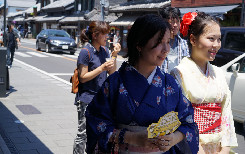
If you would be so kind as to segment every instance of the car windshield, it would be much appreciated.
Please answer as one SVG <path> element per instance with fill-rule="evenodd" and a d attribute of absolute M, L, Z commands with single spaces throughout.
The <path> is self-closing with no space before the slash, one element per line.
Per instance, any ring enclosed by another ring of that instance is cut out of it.
<path fill-rule="evenodd" d="M 50 31 L 48 32 L 49 36 L 60 37 L 70 37 L 70 36 L 67 32 L 63 31 Z"/>

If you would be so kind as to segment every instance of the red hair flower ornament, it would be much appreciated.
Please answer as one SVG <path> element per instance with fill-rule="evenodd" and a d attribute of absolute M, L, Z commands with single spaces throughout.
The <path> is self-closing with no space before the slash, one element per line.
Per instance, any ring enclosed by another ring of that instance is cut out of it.
<path fill-rule="evenodd" d="M 193 20 L 194 20 L 197 15 L 197 13 L 195 12 L 191 12 L 193 13 L 189 12 L 183 15 L 185 16 L 182 17 L 182 21 L 180 27 L 180 33 L 182 33 L 184 37 L 188 34 L 189 24 L 190 26 Z"/>

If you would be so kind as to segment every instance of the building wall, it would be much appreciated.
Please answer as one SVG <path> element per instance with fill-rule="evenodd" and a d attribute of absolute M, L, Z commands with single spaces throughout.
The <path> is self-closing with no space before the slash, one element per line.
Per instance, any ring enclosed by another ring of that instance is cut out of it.
<path fill-rule="evenodd" d="M 174 7 L 190 7 L 207 6 L 222 5 L 226 5 L 237 4 L 242 3 L 242 0 L 172 0 L 171 2 L 171 6 Z"/>

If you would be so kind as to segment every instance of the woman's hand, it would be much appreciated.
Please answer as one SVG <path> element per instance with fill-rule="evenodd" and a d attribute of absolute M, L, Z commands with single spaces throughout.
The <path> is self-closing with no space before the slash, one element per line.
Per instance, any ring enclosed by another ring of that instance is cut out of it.
<path fill-rule="evenodd" d="M 157 137 L 155 138 L 156 140 L 155 144 L 158 146 L 159 150 L 163 151 L 164 152 L 168 151 L 171 147 L 175 145 L 184 139 L 184 134 L 180 133 L 182 132 L 177 131 L 176 132 L 166 135 Z"/>
<path fill-rule="evenodd" d="M 114 48 L 111 54 L 113 56 L 117 56 L 117 55 L 120 51 L 121 50 L 121 46 L 120 43 L 116 43 L 114 46 Z"/>
<path fill-rule="evenodd" d="M 109 60 L 111 61 L 108 61 L 104 63 L 100 66 L 103 72 L 104 71 L 108 71 L 114 67 L 114 60 Z"/>

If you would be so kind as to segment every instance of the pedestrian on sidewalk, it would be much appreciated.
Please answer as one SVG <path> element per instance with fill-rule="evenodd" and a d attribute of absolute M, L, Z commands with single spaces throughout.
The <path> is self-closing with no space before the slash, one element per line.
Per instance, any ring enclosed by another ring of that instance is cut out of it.
<path fill-rule="evenodd" d="M 115 33 L 113 32 L 116 30 L 112 29 L 111 29 L 109 34 L 109 38 L 110 42 L 109 47 L 110 51 L 112 51 L 114 47 L 113 43 L 114 44 L 114 42 L 113 42 Z"/>
<path fill-rule="evenodd" d="M 182 94 L 181 89 L 177 84 L 172 76 L 161 71 L 159 67 L 167 55 L 170 49 L 169 40 L 170 42 L 170 24 L 157 15 L 150 14 L 137 18 L 127 36 L 128 62 L 124 62 L 118 71 L 108 77 L 94 98 L 92 102 L 88 105 L 86 113 L 87 127 L 87 154 L 103 152 L 110 153 L 120 153 L 124 154 L 129 153 L 138 154 L 142 153 L 157 154 L 161 154 L 165 152 L 165 154 L 198 153 L 198 129 L 196 123 L 193 122 L 194 115 L 194 111 L 190 103 Z M 148 138 L 147 127 L 153 123 L 157 123 L 160 118 L 166 114 L 173 111 L 178 112 L 178 116 L 181 123 L 180 127 L 174 132 L 166 135 L 152 138 Z M 181 141 L 182 145 L 176 145 Z"/>
<path fill-rule="evenodd" d="M 119 32 L 119 30 L 117 30 L 116 33 L 113 38 L 113 46 L 116 46 L 114 45 L 121 42 L 121 38 Z"/>
<path fill-rule="evenodd" d="M 162 9 L 161 8 L 160 13 L 161 17 L 167 20 L 171 26 L 171 34 L 170 47 L 171 45 L 170 51 L 167 57 L 164 61 L 162 66 L 162 70 L 167 73 L 170 73 L 173 68 L 179 64 L 181 60 L 185 57 L 189 57 L 189 49 L 187 43 L 187 41 L 181 38 L 179 34 L 180 24 L 180 19 L 181 19 L 180 15 L 180 11 L 178 8 L 172 7 L 167 7 Z"/>
<path fill-rule="evenodd" d="M 14 30 L 14 24 L 12 23 L 8 25 L 7 26 L 8 30 L 6 35 L 6 39 L 7 55 L 7 64 L 8 68 L 11 68 L 12 66 L 13 61 L 14 57 L 15 49 L 19 46 L 21 45 L 20 42 L 18 33 Z"/>
<path fill-rule="evenodd" d="M 78 117 L 78 132 L 74 142 L 74 146 L 73 153 L 78 154 L 83 154 L 85 150 L 86 140 L 86 120 L 84 114 L 87 106 L 92 100 L 94 96 L 102 85 L 107 77 L 107 73 L 110 74 L 114 73 L 116 69 L 116 60 L 117 55 L 121 48 L 118 43 L 114 48 L 114 50 L 110 56 L 109 51 L 105 46 L 110 28 L 106 22 L 97 21 L 93 21 L 87 28 L 83 30 L 80 37 L 81 43 L 88 42 L 86 46 L 82 48 L 77 61 L 77 65 L 79 77 L 79 81 L 78 92 L 75 99 L 75 105 L 77 105 Z M 110 60 L 106 61 L 106 58 L 111 58 Z"/>

